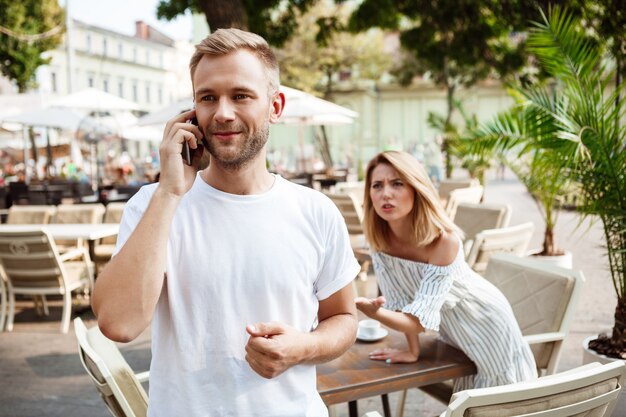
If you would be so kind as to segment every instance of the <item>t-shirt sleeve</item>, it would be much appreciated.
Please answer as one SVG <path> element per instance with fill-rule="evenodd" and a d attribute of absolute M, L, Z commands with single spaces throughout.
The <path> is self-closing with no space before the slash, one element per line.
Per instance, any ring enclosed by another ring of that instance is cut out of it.
<path fill-rule="evenodd" d="M 449 267 L 442 267 L 432 266 L 422 280 L 415 294 L 414 300 L 402 307 L 401 311 L 412 315 L 418 318 L 422 326 L 426 329 L 438 331 L 441 320 L 441 310 L 448 294 L 452 288 L 453 282 L 453 277 Z"/>
<path fill-rule="evenodd" d="M 130 199 L 124 208 L 123 214 L 120 222 L 120 226 L 117 238 L 116 246 L 113 252 L 113 257 L 119 252 L 134 230 L 141 219 L 151 198 L 152 194 L 148 188 L 143 187 Z"/>
<path fill-rule="evenodd" d="M 360 267 L 355 257 L 351 246 L 346 224 L 341 214 L 334 204 L 329 200 L 325 208 L 324 214 L 327 219 L 324 230 L 326 235 L 323 261 L 315 285 L 315 294 L 319 301 L 327 298 L 350 283 L 357 275 L 360 271 Z"/>

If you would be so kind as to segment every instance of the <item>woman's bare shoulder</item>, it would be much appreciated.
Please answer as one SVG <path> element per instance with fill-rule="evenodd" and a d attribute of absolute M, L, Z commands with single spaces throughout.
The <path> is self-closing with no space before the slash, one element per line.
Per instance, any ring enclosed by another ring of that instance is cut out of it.
<path fill-rule="evenodd" d="M 443 232 L 433 243 L 430 249 L 429 263 L 438 266 L 446 266 L 451 264 L 456 258 L 459 248 L 459 240 L 452 232 Z"/>

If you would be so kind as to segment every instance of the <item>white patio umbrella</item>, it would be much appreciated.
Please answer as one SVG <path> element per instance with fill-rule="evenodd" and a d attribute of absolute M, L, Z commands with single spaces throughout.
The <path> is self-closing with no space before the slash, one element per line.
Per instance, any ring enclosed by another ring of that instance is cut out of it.
<path fill-rule="evenodd" d="M 65 96 L 52 102 L 50 106 L 85 110 L 92 111 L 111 111 L 138 110 L 140 107 L 135 103 L 106 92 L 93 88 L 88 88 Z"/>
<path fill-rule="evenodd" d="M 72 130 L 76 130 L 81 122 L 87 115 L 83 112 L 71 109 L 47 107 L 14 115 L 3 117 L 1 122 L 18 123 L 24 126 L 58 128 Z"/>

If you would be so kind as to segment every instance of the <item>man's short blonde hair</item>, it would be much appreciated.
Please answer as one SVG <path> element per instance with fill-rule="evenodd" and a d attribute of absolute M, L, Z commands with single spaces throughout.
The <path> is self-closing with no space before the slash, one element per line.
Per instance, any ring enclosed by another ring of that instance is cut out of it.
<path fill-rule="evenodd" d="M 214 56 L 223 56 L 241 49 L 246 49 L 255 55 L 263 64 L 266 69 L 266 73 L 268 80 L 268 93 L 272 94 L 279 89 L 279 66 L 275 55 L 264 38 L 256 34 L 233 28 L 227 29 L 219 29 L 209 35 L 195 47 L 196 49 L 190 61 L 190 72 L 192 84 L 195 71 L 200 61 L 205 55 Z"/>
<path fill-rule="evenodd" d="M 366 171 L 364 205 L 364 228 L 367 239 L 373 251 L 387 251 L 389 247 L 389 224 L 376 213 L 372 203 L 370 193 L 373 171 L 379 164 L 387 164 L 394 168 L 405 184 L 413 189 L 415 198 L 412 211 L 409 215 L 412 219 L 412 234 L 417 245 L 421 246 L 429 244 L 439 237 L 443 231 L 453 232 L 463 236 L 462 232 L 452 221 L 446 213 L 435 188 L 422 165 L 412 156 L 406 152 L 394 151 L 386 151 L 375 156 L 369 163 Z"/>

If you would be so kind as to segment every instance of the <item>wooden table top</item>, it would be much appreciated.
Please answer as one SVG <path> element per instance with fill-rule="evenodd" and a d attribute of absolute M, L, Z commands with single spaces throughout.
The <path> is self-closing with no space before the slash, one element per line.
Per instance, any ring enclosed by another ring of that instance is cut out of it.
<path fill-rule="evenodd" d="M 383 361 L 369 360 L 368 353 L 374 350 L 387 347 L 406 348 L 406 339 L 402 333 L 390 330 L 388 336 L 377 342 L 357 342 L 342 356 L 330 362 L 317 366 L 317 389 L 327 406 L 431 384 L 476 373 L 476 367 L 464 353 L 438 340 L 436 332 L 428 332 L 420 335 L 421 353 L 417 362 L 410 364 L 388 364 Z"/>

